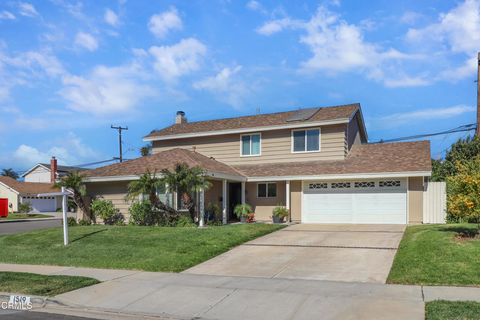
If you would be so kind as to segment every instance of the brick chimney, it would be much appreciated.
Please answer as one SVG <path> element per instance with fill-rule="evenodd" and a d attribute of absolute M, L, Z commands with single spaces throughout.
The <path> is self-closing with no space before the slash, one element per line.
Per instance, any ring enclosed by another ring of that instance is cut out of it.
<path fill-rule="evenodd" d="M 185 112 L 181 111 L 177 111 L 176 114 L 176 119 L 175 123 L 178 124 L 188 123 L 187 122 L 187 118 L 185 116 Z"/>
<path fill-rule="evenodd" d="M 50 162 L 51 178 L 51 183 L 55 183 L 57 174 L 57 160 L 53 155 Z"/>

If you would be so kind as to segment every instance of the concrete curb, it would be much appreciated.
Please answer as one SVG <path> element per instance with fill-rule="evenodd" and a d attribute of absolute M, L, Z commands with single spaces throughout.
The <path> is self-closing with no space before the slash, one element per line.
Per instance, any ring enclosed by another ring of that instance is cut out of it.
<path fill-rule="evenodd" d="M 31 298 L 32 306 L 35 308 L 43 308 L 45 305 L 48 298 L 43 296 L 36 296 L 27 294 L 17 293 L 12 293 L 0 292 L 0 302 L 8 302 L 10 298 L 11 295 L 16 295 L 27 296 Z"/>
<path fill-rule="evenodd" d="M 38 218 L 20 219 L 4 220 L 0 220 L 0 223 L 5 223 L 22 222 L 41 221 L 59 220 L 62 220 L 62 218 L 50 217 L 48 218 Z"/>

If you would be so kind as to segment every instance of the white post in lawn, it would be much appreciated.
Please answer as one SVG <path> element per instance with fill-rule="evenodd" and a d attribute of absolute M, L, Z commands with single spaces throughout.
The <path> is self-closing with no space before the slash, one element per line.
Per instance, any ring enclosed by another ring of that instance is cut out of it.
<path fill-rule="evenodd" d="M 223 224 L 227 224 L 227 180 L 223 180 L 222 183 L 222 220 Z"/>
<path fill-rule="evenodd" d="M 68 230 L 67 211 L 68 206 L 67 203 L 67 199 L 68 197 L 65 186 L 60 189 L 63 195 L 62 198 L 62 205 L 63 221 L 64 241 L 64 245 L 67 246 L 69 241 L 68 236 Z"/>
<path fill-rule="evenodd" d="M 203 188 L 200 192 L 199 199 L 199 216 L 200 214 L 199 221 L 199 227 L 204 227 L 204 223 L 205 207 L 205 192 Z"/>
<path fill-rule="evenodd" d="M 290 180 L 287 180 L 286 183 L 286 208 L 289 212 L 289 216 L 287 218 L 289 222 L 290 220 L 291 215 L 290 210 Z"/>
<path fill-rule="evenodd" d="M 245 204 L 246 200 L 245 199 L 246 194 L 245 196 L 245 184 L 246 184 L 245 182 L 241 182 L 241 203 L 244 204 Z"/>

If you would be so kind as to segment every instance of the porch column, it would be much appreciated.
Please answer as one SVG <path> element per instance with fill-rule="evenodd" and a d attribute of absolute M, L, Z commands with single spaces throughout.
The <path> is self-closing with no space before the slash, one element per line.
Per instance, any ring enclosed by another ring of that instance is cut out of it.
<path fill-rule="evenodd" d="M 199 221 L 199 227 L 204 227 L 204 223 L 205 207 L 205 200 L 204 202 L 205 196 L 205 192 L 203 189 L 200 191 L 199 198 L 199 216 L 200 214 Z"/>
<path fill-rule="evenodd" d="M 290 209 L 290 182 L 288 179 L 286 182 L 286 207 L 289 211 Z"/>
<path fill-rule="evenodd" d="M 241 182 L 241 203 L 244 204 L 245 204 L 245 188 L 246 182 Z"/>
<path fill-rule="evenodd" d="M 227 224 L 227 180 L 223 180 L 222 183 L 222 220 L 223 224 Z"/>

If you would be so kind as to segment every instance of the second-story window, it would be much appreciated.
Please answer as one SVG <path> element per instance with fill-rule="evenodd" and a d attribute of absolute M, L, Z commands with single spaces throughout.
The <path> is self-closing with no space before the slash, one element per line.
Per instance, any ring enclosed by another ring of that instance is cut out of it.
<path fill-rule="evenodd" d="M 261 137 L 259 133 L 255 133 L 257 134 L 252 134 L 242 135 L 241 138 L 241 155 L 244 156 L 256 156 L 260 155 L 261 145 L 260 147 L 261 141 Z"/>
<path fill-rule="evenodd" d="M 292 131 L 292 152 L 313 152 L 320 151 L 320 129 L 316 128 L 318 129 L 314 129 L 296 130 Z"/>

